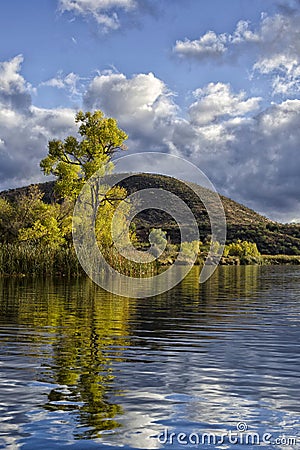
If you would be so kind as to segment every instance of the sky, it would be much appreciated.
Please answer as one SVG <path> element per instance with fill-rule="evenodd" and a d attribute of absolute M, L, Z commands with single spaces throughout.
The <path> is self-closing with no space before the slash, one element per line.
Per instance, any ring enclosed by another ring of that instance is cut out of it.
<path fill-rule="evenodd" d="M 62 139 L 76 132 L 74 118 L 76 111 L 101 109 L 107 116 L 116 118 L 120 127 L 128 133 L 128 154 L 140 152 L 161 152 L 181 157 L 196 165 L 206 174 L 220 193 L 244 204 L 272 219 L 285 222 L 300 220 L 300 0 L 40 0 L 12 0 L 0 2 L 0 190 L 47 180 L 39 169 L 39 162 L 47 153 L 47 142 L 52 139 Z M 164 171 L 153 164 L 155 172 Z M 176 168 L 176 176 L 180 177 L 180 168 Z"/>

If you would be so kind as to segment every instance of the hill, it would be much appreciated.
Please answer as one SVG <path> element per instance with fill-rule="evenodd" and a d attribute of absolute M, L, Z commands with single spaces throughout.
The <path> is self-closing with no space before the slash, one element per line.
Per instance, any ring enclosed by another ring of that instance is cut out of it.
<path fill-rule="evenodd" d="M 251 241 L 256 243 L 260 253 L 273 255 L 277 254 L 300 255 L 300 225 L 294 224 L 283 224 L 272 221 L 250 209 L 224 196 L 220 196 L 225 212 L 227 223 L 227 243 L 233 242 L 238 239 Z M 195 194 L 194 190 L 201 195 L 205 195 L 207 189 L 192 183 L 184 183 L 174 178 L 155 174 L 148 174 L 143 173 L 129 176 L 119 184 L 126 189 L 129 194 L 145 189 L 157 188 L 169 191 L 179 197 L 189 206 L 196 218 L 199 228 L 200 237 L 202 241 L 208 239 L 211 232 L 208 214 L 203 204 Z M 177 243 L 180 239 L 180 233 L 175 221 L 165 212 L 155 209 L 149 209 L 141 212 L 134 218 L 137 234 L 141 240 L 146 240 L 151 227 L 161 228 L 166 231 L 171 241 Z M 38 183 L 39 188 L 44 194 L 44 201 L 48 203 L 56 201 L 54 191 L 54 182 Z M 27 192 L 28 187 L 2 191 L 1 196 L 13 201 L 19 194 Z"/>

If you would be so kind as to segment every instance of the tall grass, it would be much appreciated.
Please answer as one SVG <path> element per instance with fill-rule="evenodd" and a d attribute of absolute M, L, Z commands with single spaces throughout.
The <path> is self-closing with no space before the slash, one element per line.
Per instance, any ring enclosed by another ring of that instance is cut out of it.
<path fill-rule="evenodd" d="M 128 276 L 140 278 L 153 276 L 158 272 L 159 264 L 157 261 L 146 263 L 141 263 L 131 260 L 130 252 L 127 253 L 128 258 L 126 258 L 119 253 L 118 250 L 113 247 L 109 247 L 111 248 L 101 249 L 103 255 L 108 264 L 121 274 Z"/>
<path fill-rule="evenodd" d="M 0 274 L 7 275 L 34 275 L 38 276 L 53 275 L 60 275 L 64 276 L 79 275 L 83 273 L 74 250 L 72 246 L 68 247 L 63 247 L 56 249 L 42 245 L 35 245 L 27 243 L 2 244 L 0 246 Z"/>
<path fill-rule="evenodd" d="M 52 276 L 56 275 L 65 276 L 78 276 L 84 274 L 76 255 L 73 245 L 61 247 L 56 249 L 40 244 L 35 245 L 23 242 L 19 243 L 0 243 L 0 275 L 18 275 L 23 276 L 27 275 L 40 276 Z M 115 249 L 109 248 L 104 253 L 105 258 L 109 264 L 119 272 L 129 276 L 140 277 L 151 276 L 157 272 L 157 263 L 155 262 L 148 264 L 140 264 L 129 260 L 119 255 Z"/>

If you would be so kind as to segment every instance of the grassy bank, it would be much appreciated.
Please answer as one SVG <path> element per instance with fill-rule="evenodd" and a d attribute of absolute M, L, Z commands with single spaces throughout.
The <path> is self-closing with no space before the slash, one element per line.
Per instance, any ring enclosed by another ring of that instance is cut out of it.
<path fill-rule="evenodd" d="M 0 244 L 0 275 L 33 276 L 79 276 L 84 274 L 72 245 L 55 249 L 41 245 L 34 245 L 26 243 L 19 243 L 15 244 Z M 162 267 L 171 265 L 176 260 L 177 252 L 160 259 L 156 262 L 146 265 L 141 265 L 133 262 L 129 262 L 119 255 L 114 254 L 110 249 L 110 254 L 106 255 L 115 269 L 129 276 L 139 277 L 155 275 Z M 247 257 L 229 256 L 221 258 L 220 265 L 277 265 L 281 264 L 296 265 L 300 265 L 300 256 L 290 255 L 262 255 L 258 257 Z M 207 253 L 200 253 L 195 264 L 203 265 L 205 261 Z M 182 263 L 189 263 L 188 257 L 186 261 L 182 260 Z"/>
<path fill-rule="evenodd" d="M 26 243 L 16 243 L 12 244 L 4 243 L 0 244 L 0 275 L 31 276 L 79 276 L 85 274 L 77 258 L 73 245 L 65 246 L 54 249 L 41 244 L 37 245 Z M 155 262 L 150 264 L 144 265 L 129 261 L 117 254 L 110 248 L 106 253 L 105 257 L 112 267 L 125 275 L 137 277 L 150 276 L 156 273 L 159 265 Z"/>
<path fill-rule="evenodd" d="M 283 255 L 263 255 L 262 257 L 264 266 L 265 265 L 277 265 L 281 264 L 294 265 L 300 265 L 300 255 L 287 255 L 281 254 Z"/>

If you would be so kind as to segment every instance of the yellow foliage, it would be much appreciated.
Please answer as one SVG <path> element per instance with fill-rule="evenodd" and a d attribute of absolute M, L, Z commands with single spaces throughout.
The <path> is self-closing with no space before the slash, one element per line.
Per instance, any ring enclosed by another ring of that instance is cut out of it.
<path fill-rule="evenodd" d="M 260 253 L 257 248 L 256 244 L 251 242 L 245 241 L 237 240 L 237 242 L 226 245 L 223 254 L 225 257 L 228 256 L 247 257 L 247 256 L 254 257 L 259 257 Z"/>

